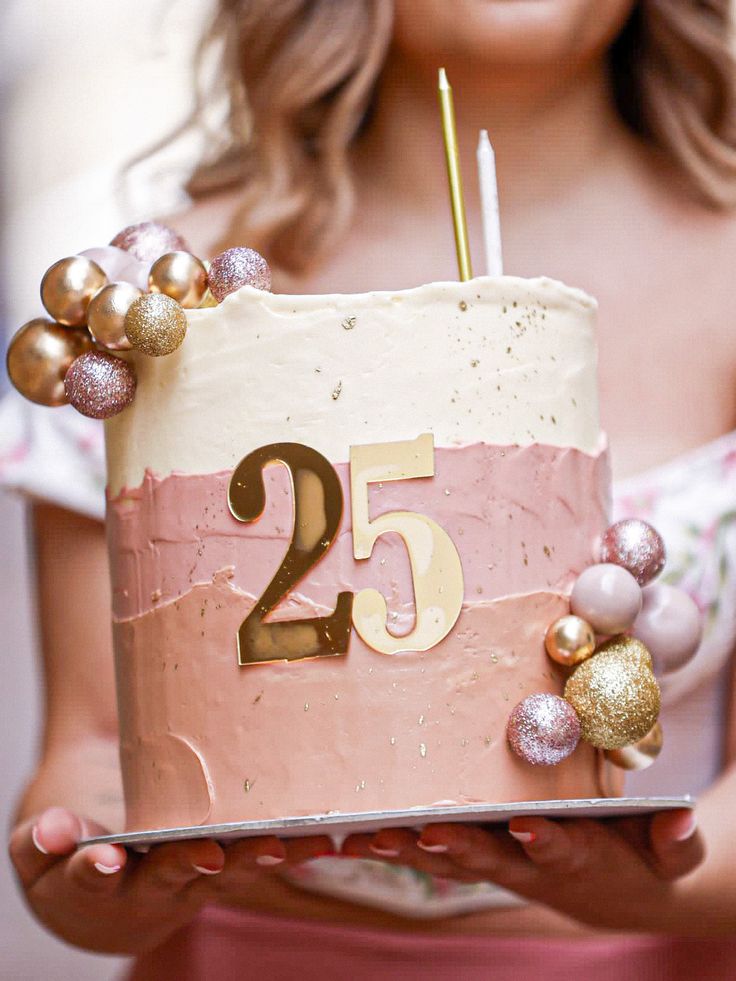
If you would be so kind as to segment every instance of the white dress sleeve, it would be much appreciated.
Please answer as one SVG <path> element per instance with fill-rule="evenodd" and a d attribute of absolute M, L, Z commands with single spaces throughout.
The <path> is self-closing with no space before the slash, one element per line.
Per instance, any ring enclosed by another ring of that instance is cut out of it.
<path fill-rule="evenodd" d="M 29 403 L 13 390 L 0 398 L 0 487 L 18 491 L 38 500 L 44 500 L 97 519 L 104 518 L 106 477 L 102 423 L 82 416 L 69 406 L 58 408 L 47 408 Z"/>

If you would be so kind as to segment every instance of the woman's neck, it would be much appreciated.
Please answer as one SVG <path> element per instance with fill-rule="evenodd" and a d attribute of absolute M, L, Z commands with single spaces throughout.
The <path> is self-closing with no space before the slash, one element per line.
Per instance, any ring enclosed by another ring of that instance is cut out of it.
<path fill-rule="evenodd" d="M 448 74 L 454 89 L 459 144 L 468 210 L 477 211 L 478 193 L 474 176 L 476 147 L 480 128 L 488 129 L 495 151 L 499 186 L 505 210 L 562 195 L 632 142 L 613 105 L 605 64 L 602 60 L 570 70 L 542 69 L 517 70 L 514 75 L 466 70 L 460 65 L 448 65 Z M 375 115 L 360 144 L 355 163 L 360 198 L 374 207 L 381 203 L 408 210 L 446 209 L 446 179 L 437 96 L 436 68 L 410 63 L 391 54 L 383 74 Z"/>

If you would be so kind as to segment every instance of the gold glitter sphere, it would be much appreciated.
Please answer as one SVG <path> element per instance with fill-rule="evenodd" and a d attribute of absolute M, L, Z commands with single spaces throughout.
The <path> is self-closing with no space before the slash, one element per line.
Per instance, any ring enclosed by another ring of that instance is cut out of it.
<path fill-rule="evenodd" d="M 571 667 L 584 661 L 592 655 L 595 648 L 595 635 L 592 627 L 583 618 L 570 614 L 560 618 L 550 625 L 545 636 L 545 647 L 548 654 L 553 661 L 564 666 Z"/>
<path fill-rule="evenodd" d="M 185 313 L 177 301 L 162 293 L 151 293 L 143 295 L 133 302 L 125 318 L 125 333 L 133 347 L 149 356 L 163 356 L 171 353 L 182 344 L 187 330 L 187 321 Z"/>
<path fill-rule="evenodd" d="M 154 262 L 149 273 L 148 282 L 150 291 L 166 294 L 177 301 L 183 308 L 195 308 L 199 306 L 207 289 L 207 271 L 204 265 L 196 256 L 184 251 L 168 252 Z"/>
<path fill-rule="evenodd" d="M 44 307 L 55 321 L 66 326 L 83 326 L 86 322 L 88 306 L 94 294 L 107 283 L 107 277 L 99 264 L 81 255 L 60 259 L 49 268 L 42 279 L 41 288 L 41 297 Z"/>
<path fill-rule="evenodd" d="M 657 721 L 652 728 L 643 738 L 628 746 L 605 751 L 606 758 L 617 767 L 631 771 L 639 771 L 648 768 L 658 758 L 663 746 L 663 734 L 661 724 Z"/>
<path fill-rule="evenodd" d="M 93 343 L 86 330 L 70 329 L 43 318 L 35 318 L 20 328 L 10 342 L 7 353 L 7 370 L 11 381 L 20 394 L 31 401 L 46 406 L 60 406 L 68 402 L 64 387 L 64 378 L 74 360 L 79 356 L 93 349 Z"/>
<path fill-rule="evenodd" d="M 132 346 L 125 333 L 125 317 L 132 303 L 144 294 L 140 289 L 126 282 L 115 282 L 104 287 L 95 294 L 88 307 L 88 329 L 97 343 L 110 350 L 127 350 Z"/>
<path fill-rule="evenodd" d="M 651 655 L 639 640 L 620 634 L 601 645 L 593 656 L 578 666 L 566 683 L 564 694 L 580 718 L 583 739 L 600 749 L 615 749 L 629 745 L 641 739 L 650 731 L 657 719 L 660 707 L 660 692 L 652 670 Z"/>

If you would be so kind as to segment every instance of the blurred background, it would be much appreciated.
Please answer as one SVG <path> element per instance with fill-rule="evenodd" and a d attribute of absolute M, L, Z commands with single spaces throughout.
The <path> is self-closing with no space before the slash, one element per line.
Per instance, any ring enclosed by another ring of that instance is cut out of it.
<path fill-rule="evenodd" d="M 92 246 L 106 244 L 121 227 L 141 217 L 161 216 L 183 206 L 173 161 L 157 163 L 161 178 L 128 180 L 128 194 L 121 194 L 119 176 L 127 160 L 153 143 L 188 115 L 192 105 L 194 48 L 210 12 L 210 0 L 64 0 L 4 0 L 0 6 L 0 182 L 0 310 L 3 354 L 9 336 L 25 321 L 41 313 L 38 289 L 43 272 L 54 260 Z M 10 825 L 15 801 L 33 764 L 37 748 L 40 696 L 36 631 L 24 502 L 15 496 L 0 490 L 0 627 L 3 673 L 0 689 L 0 768 L 2 827 Z M 39 928 L 21 903 L 3 847 L 0 880 L 0 978 L 15 981 L 77 981 L 117 979 L 124 971 L 124 960 L 86 954 L 63 945 Z M 186 163 L 187 141 L 177 147 L 177 165 Z M 4 369 L 0 374 L 0 396 L 8 389 Z"/>

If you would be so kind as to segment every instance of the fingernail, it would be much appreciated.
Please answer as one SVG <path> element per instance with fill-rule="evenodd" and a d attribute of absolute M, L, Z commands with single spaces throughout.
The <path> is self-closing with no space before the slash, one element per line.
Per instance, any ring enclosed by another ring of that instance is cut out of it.
<path fill-rule="evenodd" d="M 369 846 L 370 851 L 381 857 L 391 858 L 398 857 L 400 853 L 399 850 L 377 846 L 371 843 Z"/>
<path fill-rule="evenodd" d="M 111 875 L 120 871 L 122 865 L 108 866 L 98 862 L 94 866 L 97 871 L 104 875 Z"/>
<path fill-rule="evenodd" d="M 530 844 L 536 841 L 537 836 L 534 832 L 514 831 L 509 829 L 509 832 L 512 837 L 523 844 Z"/>
<path fill-rule="evenodd" d="M 448 846 L 444 844 L 426 844 L 420 839 L 416 842 L 419 848 L 426 852 L 439 854 L 448 852 Z"/>
<path fill-rule="evenodd" d="M 32 829 L 32 840 L 35 847 L 41 854 L 48 855 L 49 851 L 40 843 L 38 836 L 38 829 L 36 825 Z"/>
<path fill-rule="evenodd" d="M 687 817 L 680 832 L 675 835 L 675 841 L 680 842 L 686 841 L 689 838 L 694 834 L 697 828 L 697 819 L 694 812 L 690 812 Z"/>
<path fill-rule="evenodd" d="M 200 865 L 194 864 L 193 867 L 198 873 L 205 875 L 216 875 L 222 871 L 222 866 L 217 866 L 219 867 Z"/>
<path fill-rule="evenodd" d="M 255 860 L 257 865 L 264 866 L 274 866 L 280 864 L 284 861 L 284 857 L 267 854 L 262 854 L 257 856 Z"/>

